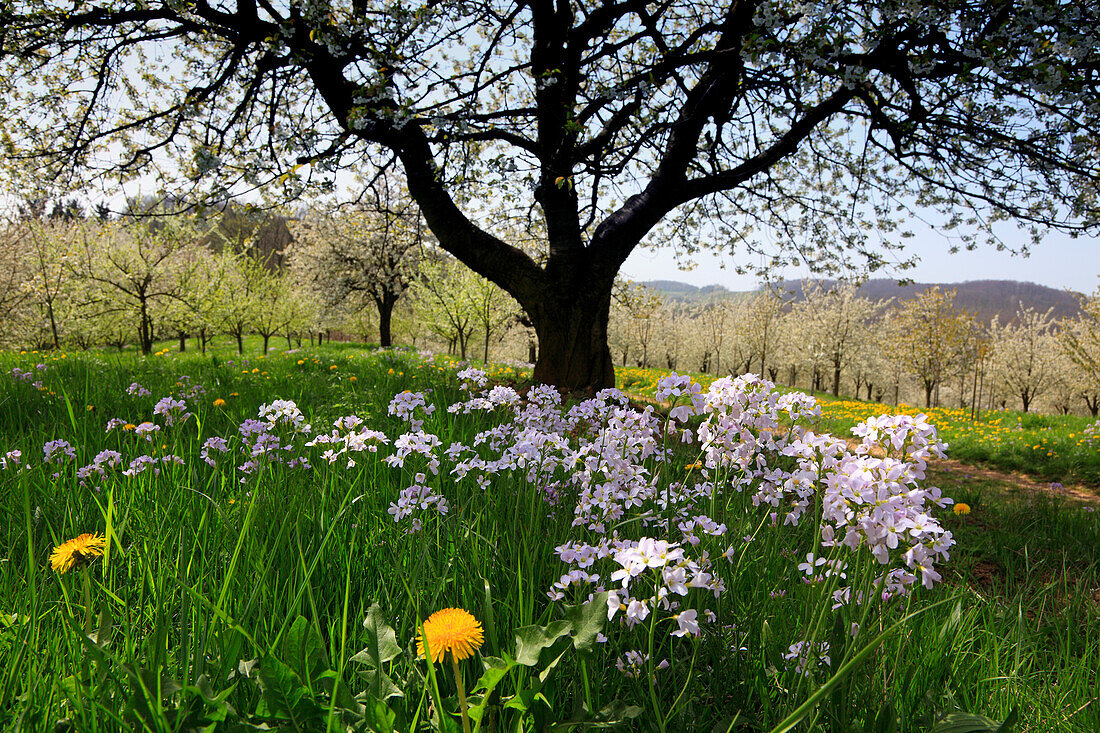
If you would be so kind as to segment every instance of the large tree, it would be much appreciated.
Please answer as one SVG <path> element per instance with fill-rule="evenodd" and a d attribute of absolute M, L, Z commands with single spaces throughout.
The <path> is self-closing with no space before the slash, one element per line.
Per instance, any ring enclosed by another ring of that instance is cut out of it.
<path fill-rule="evenodd" d="M 1004 0 L 801 2 L 757 0 L 475 0 L 454 3 L 231 0 L 57 3 L 40 0 L 5 3 L 0 11 L 0 113 L 8 155 L 60 180 L 68 169 L 177 171 L 215 198 L 276 180 L 293 196 L 309 182 L 331 182 L 340 167 L 370 155 L 402 167 L 409 189 L 442 247 L 514 296 L 527 313 L 540 341 L 535 378 L 569 387 L 610 385 L 614 379 L 606 335 L 613 279 L 628 255 L 654 231 L 687 235 L 679 243 L 689 251 L 708 238 L 717 245 L 754 249 L 774 242 L 765 264 L 798 259 L 824 269 L 862 254 L 875 268 L 909 205 L 943 210 L 947 228 L 1012 218 L 1036 227 L 1081 231 L 1095 227 L 1100 101 L 1097 91 L 1099 11 L 1094 2 L 1035 0 L 1021 7 Z M 473 202 L 526 209 L 543 221 L 544 250 L 534 257 L 484 226 Z M 769 230 L 754 240 L 753 226 Z"/>

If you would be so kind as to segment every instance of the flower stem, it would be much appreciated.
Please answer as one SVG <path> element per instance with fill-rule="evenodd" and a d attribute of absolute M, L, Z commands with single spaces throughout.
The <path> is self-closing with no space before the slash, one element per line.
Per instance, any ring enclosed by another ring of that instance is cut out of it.
<path fill-rule="evenodd" d="M 458 693 L 464 733 L 471 733 L 471 729 L 467 709 L 467 702 L 461 670 L 458 661 L 453 652 L 449 654 L 451 659 L 457 687 Z"/>
<path fill-rule="evenodd" d="M 91 633 L 93 620 L 91 600 L 91 590 L 90 569 L 86 563 L 82 570 L 85 613 L 84 622 L 84 632 L 86 635 Z"/>

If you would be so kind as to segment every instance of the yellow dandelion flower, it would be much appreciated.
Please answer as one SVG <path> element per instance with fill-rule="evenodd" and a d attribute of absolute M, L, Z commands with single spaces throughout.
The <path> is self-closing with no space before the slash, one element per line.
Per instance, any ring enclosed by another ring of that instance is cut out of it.
<path fill-rule="evenodd" d="M 220 407 L 225 405 L 226 404 L 225 400 L 221 398 L 217 398 L 212 403 L 214 407 Z"/>
<path fill-rule="evenodd" d="M 126 423 L 123 427 L 124 432 L 125 431 L 131 431 L 135 429 L 136 427 L 134 424 L 130 423 Z"/>
<path fill-rule="evenodd" d="M 357 381 L 357 377 L 353 375 L 349 377 L 349 381 L 351 382 L 355 382 Z"/>
<path fill-rule="evenodd" d="M 231 392 L 229 396 L 234 397 L 239 396 L 239 393 L 235 392 Z"/>
<path fill-rule="evenodd" d="M 333 364 L 334 365 L 330 365 L 329 369 L 331 370 L 335 370 L 338 368 L 337 365 Z"/>
<path fill-rule="evenodd" d="M 303 359 L 299 359 L 298 361 L 297 359 L 297 365 L 302 365 L 305 363 Z"/>
<path fill-rule="evenodd" d="M 425 657 L 425 637 L 434 661 L 440 662 L 446 653 L 450 652 L 456 660 L 468 659 L 484 642 L 483 628 L 474 616 L 465 610 L 457 608 L 447 608 L 436 612 L 425 621 L 417 642 L 417 652 L 419 657 Z"/>
<path fill-rule="evenodd" d="M 53 550 L 50 559 L 52 569 L 63 574 L 75 567 L 82 567 L 90 563 L 94 558 L 102 555 L 105 547 L 106 538 L 96 533 L 85 533 L 73 539 L 68 540 Z"/>
<path fill-rule="evenodd" d="M 963 502 L 960 502 L 954 505 L 953 512 L 957 515 L 968 515 L 971 511 L 971 507 L 967 504 Z"/>

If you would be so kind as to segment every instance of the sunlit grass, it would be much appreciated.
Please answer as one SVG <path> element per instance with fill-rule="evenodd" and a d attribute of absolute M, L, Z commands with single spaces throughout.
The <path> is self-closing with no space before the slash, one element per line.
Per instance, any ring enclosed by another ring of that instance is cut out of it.
<path fill-rule="evenodd" d="M 0 354 L 0 455 L 18 449 L 33 469 L 0 471 L 3 516 L 0 573 L 0 727 L 47 731 L 64 718 L 77 730 L 230 728 L 245 721 L 309 730 L 342 727 L 325 713 L 340 700 L 339 686 L 357 695 L 381 680 L 358 654 L 372 643 L 363 621 L 391 626 L 397 653 L 380 668 L 406 695 L 388 702 L 409 728 L 458 726 L 455 678 L 448 665 L 429 672 L 416 658 L 417 623 L 445 606 L 469 610 L 483 624 L 485 639 L 477 660 L 462 662 L 469 693 L 485 659 L 517 654 L 517 629 L 563 621 L 564 606 L 545 595 L 564 570 L 553 549 L 572 534 L 571 517 L 553 512 L 519 473 L 498 477 L 486 491 L 443 474 L 436 482 L 452 509 L 412 534 L 386 511 L 413 476 L 358 453 L 355 468 L 324 462 L 315 449 L 310 470 L 271 464 L 243 482 L 232 458 L 209 468 L 198 455 L 206 437 L 236 435 L 238 426 L 275 398 L 297 401 L 317 433 L 341 415 L 356 414 L 372 427 L 397 435 L 402 427 L 386 410 L 392 396 L 407 389 L 426 392 L 436 407 L 425 428 L 450 441 L 467 442 L 489 423 L 482 414 L 449 415 L 444 408 L 461 397 L 453 359 L 372 352 L 346 345 L 246 353 L 240 358 L 227 340 L 207 356 L 170 350 L 145 358 L 130 353 Z M 1030 728 L 1093 731 L 1100 727 L 1100 712 L 1085 703 L 1097 696 L 1098 515 L 1059 500 L 1003 502 L 1003 488 L 940 472 L 931 480 L 973 507 L 969 516 L 944 515 L 944 525 L 959 538 L 941 588 L 913 597 L 911 611 L 950 598 L 892 636 L 801 724 L 804 730 L 860 729 L 896 714 L 902 730 L 930 730 L 936 715 L 961 710 L 1004 720 L 1015 708 Z M 794 569 L 814 539 L 810 526 L 760 532 L 766 514 L 734 493 L 719 507 L 730 526 L 727 538 L 704 537 L 698 549 L 717 559 L 730 544 L 740 549 L 739 561 L 720 565 L 727 591 L 707 605 L 716 619 L 699 641 L 669 639 L 665 629 L 655 654 L 670 659 L 671 669 L 652 672 L 657 706 L 667 710 L 684 693 L 673 723 L 682 730 L 767 730 L 809 696 L 825 677 L 802 678 L 782 656 L 816 619 L 822 591 Z M 650 678 L 620 675 L 615 661 L 638 644 L 607 628 L 611 641 L 583 654 L 562 646 L 545 649 L 536 666 L 507 672 L 493 701 L 529 693 L 534 712 L 524 718 L 515 707 L 496 711 L 498 730 L 508 714 L 529 730 L 557 721 L 623 718 L 622 730 L 645 730 L 653 724 Z M 184 458 L 186 464 L 82 487 L 74 472 L 104 449 Z M 53 548 L 88 531 L 109 537 L 104 555 L 89 567 L 91 602 L 86 602 L 81 572 L 59 575 L 48 566 Z M 192 420 L 160 431 L 152 444 L 126 429 L 104 430 L 111 417 L 135 424 L 151 419 L 157 398 L 188 395 Z M 41 466 L 43 444 L 57 437 L 71 442 L 79 457 L 68 465 Z M 298 724 L 279 708 L 272 685 L 302 681 Z M 621 383 L 642 395 L 665 372 L 624 369 Z M 823 403 L 826 422 L 855 421 L 863 407 Z M 489 370 L 497 383 L 522 384 L 530 372 L 505 364 Z M 677 481 L 691 476 L 698 446 L 678 446 Z M 843 630 L 823 629 L 836 648 L 844 648 Z M 126 393 L 133 381 L 152 392 L 147 398 Z M 27 382 L 9 376 L 15 366 L 36 375 Z M 454 715 L 433 721 L 430 711 L 441 705 Z M 92 637 L 85 636 L 88 606 L 92 608 Z"/>

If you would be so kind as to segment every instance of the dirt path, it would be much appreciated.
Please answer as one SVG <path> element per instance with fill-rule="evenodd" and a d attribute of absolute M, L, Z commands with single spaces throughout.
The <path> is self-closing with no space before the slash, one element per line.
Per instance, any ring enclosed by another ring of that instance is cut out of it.
<path fill-rule="evenodd" d="M 1077 484 L 1064 484 L 1060 490 L 1051 490 L 1051 484 L 1019 472 L 1008 472 L 996 469 L 973 465 L 952 459 L 929 461 L 929 472 L 953 474 L 955 478 L 964 479 L 969 476 L 975 479 L 994 481 L 1009 485 L 1024 494 L 1032 497 L 1043 496 L 1060 496 L 1074 503 L 1100 507 L 1100 496 L 1093 487 Z"/>

